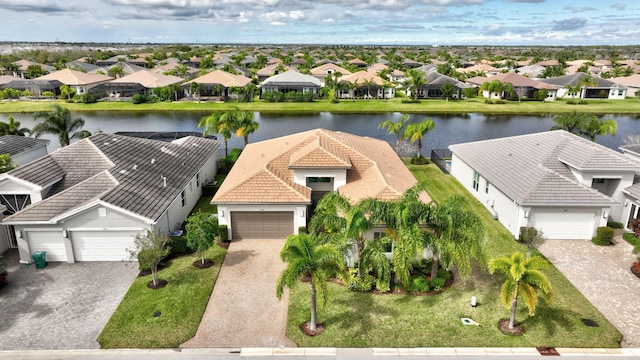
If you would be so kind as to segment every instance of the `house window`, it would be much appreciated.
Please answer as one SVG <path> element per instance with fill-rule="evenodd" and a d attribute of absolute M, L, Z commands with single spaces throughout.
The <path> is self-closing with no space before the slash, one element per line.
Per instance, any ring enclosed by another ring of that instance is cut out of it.
<path fill-rule="evenodd" d="M 480 176 L 478 172 L 474 171 L 473 178 L 473 189 L 476 191 L 478 191 L 479 187 Z"/>
<path fill-rule="evenodd" d="M 182 206 L 183 208 L 186 204 L 186 195 L 184 189 L 181 193 L 181 198 Z"/>
<path fill-rule="evenodd" d="M 487 179 L 485 182 L 485 193 L 487 193 L 488 195 L 490 183 Z"/>
<path fill-rule="evenodd" d="M 623 92 L 624 94 L 623 90 L 618 90 L 618 96 L 623 96 Z"/>
<path fill-rule="evenodd" d="M 331 178 L 329 177 L 308 177 L 309 183 L 329 183 L 331 182 Z"/>
<path fill-rule="evenodd" d="M 377 232 L 374 232 L 373 236 L 374 240 L 375 240 L 385 237 L 385 233 L 383 232 L 375 231 Z"/>
<path fill-rule="evenodd" d="M 196 186 L 199 187 L 200 187 L 200 175 L 199 171 L 196 175 Z"/>
<path fill-rule="evenodd" d="M 595 184 L 604 184 L 606 179 L 602 178 L 593 178 L 592 183 Z"/>

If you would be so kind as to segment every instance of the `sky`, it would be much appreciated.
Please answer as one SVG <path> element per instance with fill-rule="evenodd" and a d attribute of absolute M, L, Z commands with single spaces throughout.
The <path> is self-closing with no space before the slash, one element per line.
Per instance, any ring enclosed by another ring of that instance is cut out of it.
<path fill-rule="evenodd" d="M 4 20 L 0 32 L 0 41 L 15 41 L 139 43 L 204 43 L 393 45 L 531 45 L 554 46 L 585 45 L 640 45 L 640 0 L 586 0 L 576 1 L 554 0 L 285 0 L 0 0 L 0 17 Z"/>

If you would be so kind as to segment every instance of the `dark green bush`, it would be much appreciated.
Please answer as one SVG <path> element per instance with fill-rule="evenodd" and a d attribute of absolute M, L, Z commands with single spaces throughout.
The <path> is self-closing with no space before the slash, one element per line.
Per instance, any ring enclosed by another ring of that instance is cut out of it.
<path fill-rule="evenodd" d="M 624 227 L 623 223 L 619 222 L 611 221 L 610 220 L 607 224 L 608 227 L 615 229 L 623 229 Z"/>
<path fill-rule="evenodd" d="M 623 235 L 623 239 L 632 245 L 637 246 L 640 244 L 640 238 L 635 236 L 634 234 L 629 232 L 625 232 Z"/>
<path fill-rule="evenodd" d="M 427 293 L 430 289 L 429 282 L 427 281 L 425 277 L 421 276 L 412 279 L 412 282 L 409 290 L 412 292 L 422 292 Z"/>
<path fill-rule="evenodd" d="M 611 244 L 614 236 L 614 231 L 615 230 L 610 227 L 598 227 L 597 232 L 597 237 L 600 243 L 604 245 L 607 245 Z"/>
<path fill-rule="evenodd" d="M 80 102 L 85 103 L 93 103 L 97 102 L 97 99 L 91 94 L 82 94 L 84 95 L 80 95 L 79 100 Z"/>
<path fill-rule="evenodd" d="M 431 163 L 429 162 L 431 161 L 427 158 L 423 156 L 417 157 L 419 156 L 416 156 L 411 158 L 411 164 L 418 165 L 423 165 Z"/>
<path fill-rule="evenodd" d="M 298 229 L 298 233 L 301 234 L 306 234 L 308 233 L 308 229 L 304 226 L 300 226 Z"/>
<path fill-rule="evenodd" d="M 521 242 L 526 243 L 530 243 L 537 236 L 538 232 L 534 227 L 520 227 L 519 235 L 518 240 Z"/>
<path fill-rule="evenodd" d="M 203 185 L 202 188 L 202 195 L 205 196 L 214 196 L 218 188 L 218 186 L 210 185 Z"/>
<path fill-rule="evenodd" d="M 357 269 L 353 268 L 355 269 L 350 269 L 349 274 L 349 278 L 347 282 L 347 288 L 353 291 L 367 292 L 372 290 L 374 284 L 376 279 L 372 276 L 367 274 L 360 278 L 357 273 L 358 273 Z"/>
<path fill-rule="evenodd" d="M 431 279 L 430 286 L 435 289 L 440 289 L 445 286 L 446 282 L 446 280 L 445 278 L 437 277 L 433 279 Z"/>
<path fill-rule="evenodd" d="M 229 237 L 227 225 L 219 225 L 219 237 L 221 242 L 225 242 L 229 240 Z"/>
<path fill-rule="evenodd" d="M 151 97 L 145 94 L 134 94 L 131 98 L 131 102 L 134 104 L 138 104 L 151 102 Z"/>
<path fill-rule="evenodd" d="M 443 278 L 446 280 L 450 279 L 452 275 L 450 272 L 444 269 L 439 269 L 437 273 L 437 278 Z"/>
<path fill-rule="evenodd" d="M 181 236 L 179 237 L 172 237 L 169 245 L 171 250 L 170 255 L 181 255 L 185 254 L 193 252 L 192 251 L 187 245 L 187 239 Z"/>

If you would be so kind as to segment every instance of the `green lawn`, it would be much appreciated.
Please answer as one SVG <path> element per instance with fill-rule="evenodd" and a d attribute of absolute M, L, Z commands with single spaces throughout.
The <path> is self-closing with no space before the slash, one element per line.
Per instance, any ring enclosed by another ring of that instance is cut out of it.
<path fill-rule="evenodd" d="M 554 289 L 552 301 L 548 304 L 541 300 L 535 317 L 529 317 L 522 303 L 516 319 L 525 329 L 524 336 L 516 337 L 504 335 L 497 329 L 497 320 L 508 317 L 509 311 L 499 301 L 500 277 L 489 275 L 483 268 L 476 266 L 472 275 L 465 279 L 457 279 L 453 286 L 441 294 L 428 297 L 419 297 L 399 295 L 375 295 L 352 292 L 341 286 L 334 284 L 329 285 L 329 300 L 326 306 L 318 310 L 318 321 L 326 326 L 325 334 L 314 337 L 308 337 L 302 334 L 298 327 L 302 323 L 309 320 L 309 290 L 307 284 L 302 284 L 290 292 L 289 312 L 287 335 L 300 346 L 309 347 L 502 347 L 544 346 L 565 347 L 619 347 L 622 335 L 577 290 L 559 271 L 552 267 L 546 270 Z M 424 166 L 410 166 L 411 170 L 420 181 L 427 181 L 429 193 L 436 202 L 455 194 L 461 194 L 470 200 L 475 211 L 483 217 L 487 231 L 487 248 L 489 258 L 499 255 L 509 255 L 514 251 L 523 249 L 500 223 L 494 220 L 489 212 L 469 194 L 449 175 L 444 174 L 432 164 Z M 460 317 L 470 317 L 483 326 L 478 327 L 461 324 Z M 581 318 L 594 319 L 600 327 L 587 327 L 581 322 Z M 471 296 L 477 296 L 479 306 L 475 309 L 470 307 Z"/>
<path fill-rule="evenodd" d="M 75 112 L 90 111 L 205 111 L 228 110 L 235 106 L 244 110 L 266 112 L 298 112 L 369 113 L 399 112 L 406 113 L 454 113 L 527 114 L 541 114 L 569 112 L 573 110 L 602 114 L 635 114 L 640 112 L 640 104 L 637 99 L 630 98 L 625 100 L 588 100 L 588 105 L 571 105 L 562 100 L 551 102 L 527 101 L 520 102 L 514 101 L 509 101 L 505 104 L 485 104 L 485 98 L 478 98 L 456 101 L 448 101 L 436 99 L 422 100 L 418 103 L 402 103 L 400 98 L 385 100 L 343 100 L 336 104 L 323 100 L 319 100 L 309 103 L 268 103 L 260 100 L 248 103 L 229 102 L 229 103 L 183 101 L 179 102 L 163 102 L 148 104 L 133 104 L 129 102 L 99 102 L 91 104 L 69 103 L 62 101 L 0 101 L 0 113 L 15 113 L 48 110 L 52 103 L 58 103 Z"/>
<path fill-rule="evenodd" d="M 168 267 L 159 271 L 159 277 L 168 281 L 168 286 L 154 291 L 146 287 L 151 280 L 151 275 L 136 279 L 98 338 L 101 348 L 175 348 L 195 335 L 219 272 L 226 250 L 215 245 L 206 252 L 206 258 L 214 259 L 215 265 L 207 269 L 197 269 L 191 264 L 199 258 L 197 254 L 189 255 L 173 259 L 169 262 Z M 155 318 L 154 313 L 159 311 L 161 315 Z"/>

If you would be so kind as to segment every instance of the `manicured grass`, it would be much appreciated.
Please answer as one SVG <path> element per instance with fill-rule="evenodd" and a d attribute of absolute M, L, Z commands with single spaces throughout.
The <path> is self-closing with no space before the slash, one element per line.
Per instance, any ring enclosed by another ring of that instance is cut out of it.
<path fill-rule="evenodd" d="M 215 245 L 206 252 L 206 257 L 214 260 L 215 265 L 207 269 L 197 269 L 191 264 L 199 258 L 196 253 L 171 260 L 166 268 L 159 271 L 159 278 L 168 280 L 168 286 L 154 291 L 146 287 L 151 280 L 151 275 L 136 279 L 98 338 L 101 348 L 175 348 L 195 335 L 227 251 Z M 154 313 L 159 311 L 161 315 L 155 318 Z"/>
<path fill-rule="evenodd" d="M 200 210 L 206 213 L 210 213 L 215 214 L 217 213 L 217 205 L 214 205 L 210 204 L 212 197 L 210 196 L 204 196 L 199 199 L 191 213 L 194 213 Z"/>
<path fill-rule="evenodd" d="M 298 112 L 307 113 L 322 112 L 345 113 L 378 113 L 391 112 L 414 113 L 451 113 L 455 114 L 466 113 L 513 114 L 544 114 L 569 112 L 574 110 L 600 114 L 635 114 L 640 112 L 640 104 L 637 99 L 630 98 L 623 100 L 587 100 L 588 105 L 571 105 L 562 100 L 551 102 L 527 101 L 520 102 L 514 101 L 509 101 L 505 104 L 485 104 L 485 98 L 477 98 L 465 100 L 449 101 L 434 99 L 422 100 L 418 103 L 402 103 L 400 98 L 385 100 L 343 100 L 336 104 L 323 100 L 319 100 L 309 103 L 269 103 L 260 100 L 248 103 L 229 102 L 229 103 L 183 101 L 179 102 L 163 102 L 148 104 L 133 104 L 129 102 L 99 102 L 91 104 L 69 103 L 62 101 L 0 101 L 0 113 L 15 113 L 48 110 L 53 103 L 58 103 L 75 112 L 90 111 L 205 111 L 228 110 L 235 106 L 243 110 L 266 112 Z"/>
<path fill-rule="evenodd" d="M 453 286 L 441 294 L 428 297 L 419 297 L 399 295 L 376 295 L 352 292 L 337 284 L 329 284 L 328 305 L 318 310 L 318 321 L 326 326 L 325 334 L 314 337 L 306 337 L 297 327 L 309 319 L 309 284 L 302 284 L 290 292 L 287 335 L 300 346 L 321 347 L 326 346 L 335 347 L 525 347 L 536 346 L 575 347 L 619 347 L 622 336 L 579 292 L 557 269 L 551 267 L 544 271 L 549 278 L 554 290 L 552 301 L 548 304 L 541 300 L 535 317 L 530 317 L 521 301 L 516 319 L 524 329 L 524 335 L 519 337 L 506 336 L 497 329 L 498 319 L 509 317 L 509 310 L 502 305 L 499 299 L 501 278 L 491 275 L 481 266 L 475 266 L 472 276 L 463 279 L 457 278 Z M 489 258 L 501 255 L 508 255 L 517 250 L 523 251 L 524 247 L 514 241 L 506 229 L 479 203 L 451 176 L 443 174 L 435 165 L 408 166 L 420 181 L 427 181 L 429 194 L 437 202 L 455 194 L 463 195 L 469 199 L 474 209 L 483 219 L 487 232 L 487 250 Z M 469 317 L 480 323 L 480 327 L 464 325 L 460 321 L 460 317 Z M 599 323 L 600 327 L 587 327 L 581 322 L 581 318 L 591 319 Z M 470 307 L 471 296 L 477 296 L 479 306 L 475 309 Z"/>

